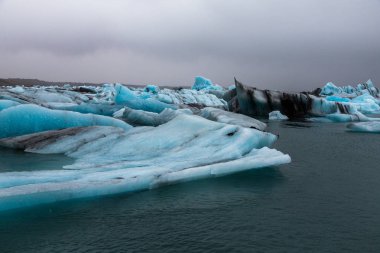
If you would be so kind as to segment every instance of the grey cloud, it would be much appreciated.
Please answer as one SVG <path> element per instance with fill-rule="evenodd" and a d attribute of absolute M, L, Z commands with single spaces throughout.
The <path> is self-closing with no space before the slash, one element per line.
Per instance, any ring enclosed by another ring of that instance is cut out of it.
<path fill-rule="evenodd" d="M 380 4 L 378 0 L 338 0 L 334 1 L 320 0 L 291 0 L 287 1 L 271 0 L 239 0 L 235 1 L 199 0 L 120 1 L 92 0 L 3 0 L 0 10 L 0 29 L 4 36 L 0 43 L 0 51 L 7 52 L 10 61 L 20 61 L 27 52 L 40 60 L 42 55 L 50 55 L 56 62 L 55 66 L 66 66 L 70 63 L 81 61 L 86 64 L 66 72 L 67 79 L 78 78 L 84 80 L 103 80 L 110 77 L 107 73 L 113 73 L 120 81 L 127 82 L 132 79 L 136 82 L 154 81 L 158 83 L 190 84 L 193 75 L 204 74 L 220 83 L 230 84 L 234 75 L 246 82 L 270 88 L 298 90 L 312 88 L 330 80 L 345 83 L 353 84 L 369 77 L 380 81 L 379 65 L 380 49 L 380 36 L 377 31 L 380 24 L 379 10 Z M 0 65 L 0 74 L 17 73 L 17 68 L 28 73 L 38 72 L 40 78 L 62 78 L 58 70 L 38 71 L 25 63 L 15 62 L 14 67 Z M 110 63 L 103 68 L 113 68 L 113 71 L 98 69 L 96 75 L 90 73 L 91 64 L 84 59 Z M 113 52 L 115 59 L 114 64 L 108 57 L 106 52 Z M 135 66 L 133 62 L 139 62 L 139 66 Z M 41 69 L 45 66 L 42 60 Z"/>

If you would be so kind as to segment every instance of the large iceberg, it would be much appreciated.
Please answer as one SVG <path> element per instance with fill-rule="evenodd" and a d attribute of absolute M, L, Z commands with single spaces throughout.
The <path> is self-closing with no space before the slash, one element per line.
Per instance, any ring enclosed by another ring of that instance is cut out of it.
<path fill-rule="evenodd" d="M 63 153 L 77 160 L 73 165 L 65 166 L 66 170 L 9 172 L 0 173 L 0 210 L 16 208 L 77 198 L 91 197 L 149 189 L 163 185 L 192 180 L 225 175 L 242 171 L 286 163 L 290 162 L 290 157 L 276 150 L 268 148 L 277 138 L 275 135 L 250 128 L 210 121 L 195 115 L 180 114 L 172 120 L 157 127 L 137 127 L 125 131 L 119 128 L 104 126 L 68 129 L 38 133 L 0 140 L 0 144 L 4 146 L 21 148 L 31 152 L 50 154 Z"/>
<path fill-rule="evenodd" d="M 26 104 L 16 106 L 0 111 L 0 138 L 10 137 L 51 130 L 63 129 L 72 127 L 89 126 L 99 125 L 106 126 L 113 126 L 122 128 L 126 130 L 131 128 L 131 126 L 120 120 L 104 116 L 89 114 L 83 114 L 75 112 L 54 110 L 52 110 L 36 105 Z"/>
<path fill-rule="evenodd" d="M 353 94 L 350 98 L 346 97 L 341 97 L 342 93 L 336 91 L 332 83 L 325 87 L 325 93 L 330 95 L 326 97 L 315 94 L 319 92 L 313 92 L 287 93 L 278 91 L 264 90 L 248 87 L 235 80 L 236 90 L 228 91 L 223 98 L 226 98 L 231 111 L 238 112 L 250 116 L 266 116 L 273 111 L 278 111 L 282 114 L 290 118 L 326 117 L 327 115 L 331 118 L 341 121 L 345 119 L 351 121 L 355 119 L 360 120 L 366 118 L 361 114 L 379 113 L 380 109 L 377 89 L 367 83 L 363 87 L 360 94 L 355 95 Z M 340 114 L 352 115 L 352 117 L 338 116 Z M 369 89 L 371 92 L 365 92 Z"/>

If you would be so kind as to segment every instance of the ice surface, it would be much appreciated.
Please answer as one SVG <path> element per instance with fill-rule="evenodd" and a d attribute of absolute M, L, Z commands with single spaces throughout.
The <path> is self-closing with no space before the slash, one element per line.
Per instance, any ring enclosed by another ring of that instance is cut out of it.
<path fill-rule="evenodd" d="M 192 87 L 192 89 L 197 90 L 223 90 L 223 88 L 222 87 L 218 85 L 214 85 L 211 80 L 208 79 L 201 76 L 197 76 L 196 78 L 195 76 L 195 81 Z"/>
<path fill-rule="evenodd" d="M 348 102 L 352 101 L 348 98 L 335 96 L 328 96 L 327 95 L 326 100 L 330 101 L 341 102 Z"/>
<path fill-rule="evenodd" d="M 320 93 L 320 95 L 331 95 L 338 94 L 342 93 L 342 89 L 339 87 L 338 87 L 331 82 L 328 82 L 322 89 Z"/>
<path fill-rule="evenodd" d="M 147 85 L 144 90 L 147 92 L 153 93 L 156 94 L 160 91 L 160 88 L 158 86 L 154 85 Z"/>
<path fill-rule="evenodd" d="M 347 128 L 351 130 L 351 131 L 358 132 L 378 133 L 380 133 L 380 122 L 378 121 L 370 121 L 372 122 L 368 122 L 352 123 L 348 125 L 347 124 Z"/>
<path fill-rule="evenodd" d="M 123 105 L 133 109 L 154 112 L 159 113 L 165 109 L 168 108 L 175 109 L 176 107 L 172 105 L 164 103 L 153 98 L 148 98 L 144 99 L 140 97 L 136 96 L 136 94 L 128 88 L 120 84 L 116 84 L 115 89 L 116 90 L 115 103 L 118 105 Z"/>
<path fill-rule="evenodd" d="M 9 146 L 20 146 L 30 152 L 43 153 L 63 153 L 78 160 L 74 164 L 66 167 L 67 170 L 12 172 L 0 173 L 0 210 L 9 209 L 76 198 L 90 197 L 149 189 L 162 185 L 229 174 L 247 170 L 282 164 L 290 162 L 290 157 L 276 150 L 267 148 L 278 138 L 274 135 L 254 129 L 210 121 L 194 115 L 181 114 L 165 124 L 155 127 L 139 127 L 124 131 L 118 128 L 108 127 L 93 127 L 68 129 L 46 132 L 2 140 Z"/>
<path fill-rule="evenodd" d="M 127 129 L 131 128 L 131 126 L 122 121 L 108 117 L 90 114 L 83 114 L 75 112 L 54 110 L 49 109 L 35 105 L 26 104 L 24 105 L 20 105 L 0 111 L 0 138 L 16 136 L 32 133 L 73 127 L 88 126 L 99 125 L 121 127 L 119 128 Z"/>
<path fill-rule="evenodd" d="M 23 93 L 25 91 L 23 87 L 19 86 L 15 86 L 17 87 L 10 88 L 9 91 L 17 93 Z"/>
<path fill-rule="evenodd" d="M 0 111 L 8 108 L 11 107 L 15 106 L 20 105 L 20 103 L 10 100 L 0 100 Z"/>
<path fill-rule="evenodd" d="M 186 114 L 193 114 L 191 110 L 187 109 L 177 109 L 179 110 L 166 109 L 160 113 L 156 113 L 148 112 L 140 110 L 136 110 L 126 107 L 114 113 L 113 116 L 122 120 L 134 126 L 158 126 L 163 124 L 171 120 L 177 116 L 177 115 L 185 113 Z"/>
<path fill-rule="evenodd" d="M 281 114 L 281 112 L 279 111 L 273 111 L 269 113 L 269 120 L 288 120 L 289 118 L 285 115 Z"/>
<path fill-rule="evenodd" d="M 46 104 L 49 108 L 54 109 L 70 111 L 82 113 L 88 113 L 107 116 L 112 116 L 116 111 L 120 110 L 123 106 L 121 105 L 107 104 L 101 103 L 95 104 L 97 103 L 83 103 L 79 105 L 75 104 L 66 104 L 48 103 L 50 104 Z"/>
<path fill-rule="evenodd" d="M 207 107 L 202 109 L 199 115 L 205 118 L 210 120 L 228 124 L 241 126 L 243 127 L 254 128 L 262 131 L 266 129 L 266 124 L 260 121 L 248 116 L 231 112 L 225 111 L 220 109 L 209 107 Z"/>
<path fill-rule="evenodd" d="M 346 86 L 338 87 L 331 82 L 327 83 L 321 90 L 320 95 L 325 96 L 333 95 L 354 97 L 365 94 L 369 94 L 373 96 L 379 96 L 379 91 L 374 85 L 370 78 L 367 82 L 360 84 L 358 84 L 356 88 L 355 88 L 351 86 Z"/>

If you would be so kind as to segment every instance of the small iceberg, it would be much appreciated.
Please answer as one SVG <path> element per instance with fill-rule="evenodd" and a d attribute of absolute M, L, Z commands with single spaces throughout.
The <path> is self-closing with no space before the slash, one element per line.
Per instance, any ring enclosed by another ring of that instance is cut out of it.
<path fill-rule="evenodd" d="M 284 115 L 279 111 L 273 111 L 269 113 L 269 120 L 273 121 L 280 120 L 288 120 L 289 118 L 285 115 Z"/>
<path fill-rule="evenodd" d="M 380 121 L 372 121 L 370 122 L 366 122 L 352 123 L 348 125 L 347 126 L 347 127 L 350 131 L 357 132 L 377 133 L 380 133 Z"/>

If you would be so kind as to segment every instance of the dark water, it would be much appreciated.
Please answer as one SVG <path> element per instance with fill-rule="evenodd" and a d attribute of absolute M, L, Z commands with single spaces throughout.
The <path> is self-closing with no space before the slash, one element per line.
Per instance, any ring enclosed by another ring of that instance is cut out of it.
<path fill-rule="evenodd" d="M 380 135 L 345 132 L 345 124 L 288 123 L 270 123 L 269 131 L 280 134 L 280 138 L 274 147 L 291 155 L 293 162 L 288 165 L 248 172 L 226 177 L 182 184 L 131 194 L 84 201 L 71 201 L 0 214 L 0 252 L 380 252 Z M 58 164 L 67 163 L 63 158 L 55 157 Z M 40 157 L 39 163 L 49 162 Z"/>

